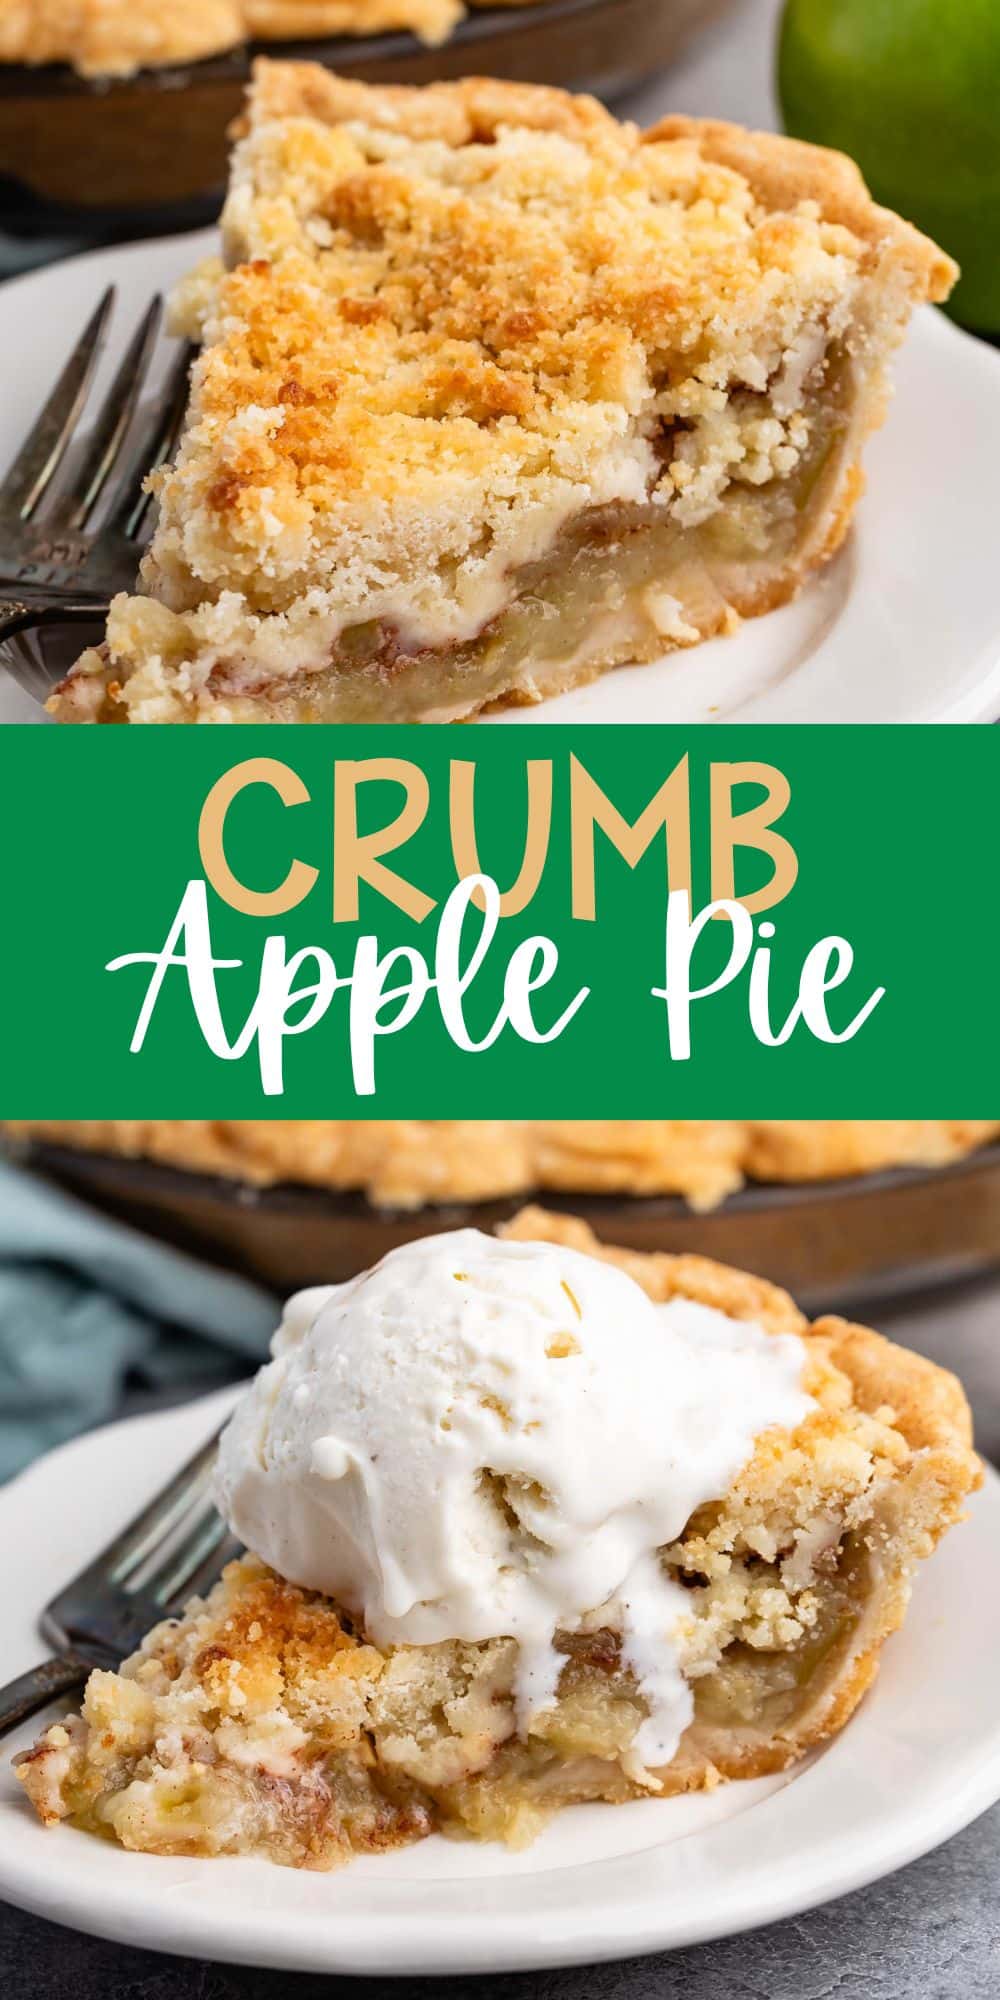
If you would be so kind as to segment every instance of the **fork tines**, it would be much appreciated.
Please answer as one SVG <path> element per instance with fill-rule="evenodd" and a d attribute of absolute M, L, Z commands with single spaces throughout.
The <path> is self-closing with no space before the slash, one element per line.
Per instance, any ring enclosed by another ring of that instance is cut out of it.
<path fill-rule="evenodd" d="M 139 415 L 162 322 L 162 300 L 157 294 L 142 314 L 80 451 L 73 450 L 114 311 L 115 287 L 109 286 L 89 319 L 46 402 L 0 486 L 0 576 L 56 603 L 65 596 L 105 598 L 134 582 L 138 542 L 147 513 L 146 475 L 163 463 L 173 449 L 183 419 L 192 346 L 180 343 L 151 406 Z"/>
<path fill-rule="evenodd" d="M 98 1636 L 112 1650 L 126 1650 L 139 1634 L 127 1635 L 134 1620 L 140 1627 L 179 1608 L 192 1593 L 200 1593 L 215 1581 L 223 1566 L 241 1547 L 214 1506 L 212 1484 L 218 1436 L 217 1432 L 140 1514 L 47 1606 L 46 1628 L 61 1644 L 68 1634 Z"/>
<path fill-rule="evenodd" d="M 156 294 L 140 320 L 101 407 L 83 459 L 74 478 L 73 491 L 59 499 L 49 525 L 58 529 L 80 530 L 86 525 L 117 461 L 130 428 L 154 348 L 162 317 L 162 298 Z"/>
<path fill-rule="evenodd" d="M 105 339 L 115 299 L 115 288 L 109 285 L 79 339 L 47 401 L 0 487 L 0 511 L 15 513 L 23 521 L 30 520 L 58 468 L 76 428 Z"/>

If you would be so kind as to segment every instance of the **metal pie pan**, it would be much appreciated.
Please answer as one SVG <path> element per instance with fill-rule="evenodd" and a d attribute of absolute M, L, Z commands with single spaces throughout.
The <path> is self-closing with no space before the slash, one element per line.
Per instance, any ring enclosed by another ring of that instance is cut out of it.
<path fill-rule="evenodd" d="M 747 1187 L 709 1213 L 695 1213 L 681 1198 L 540 1193 L 536 1198 L 553 1211 L 580 1214 L 603 1240 L 637 1250 L 699 1253 L 781 1283 L 808 1310 L 854 1307 L 934 1284 L 969 1279 L 1000 1265 L 1000 1145 L 993 1144 L 948 1167 L 899 1169 L 822 1183 Z M 282 1293 L 306 1284 L 338 1281 L 372 1264 L 394 1246 L 427 1233 L 469 1226 L 490 1229 L 525 1205 L 522 1198 L 442 1204 L 406 1211 L 376 1208 L 364 1197 L 287 1183 L 263 1188 L 144 1160 L 132 1160 L 30 1140 L 16 1156 L 67 1188 L 148 1233 L 251 1275 Z"/>
<path fill-rule="evenodd" d="M 97 217 L 140 212 L 148 229 L 211 220 L 227 176 L 228 126 L 241 109 L 247 77 L 255 55 L 318 62 L 366 82 L 415 84 L 473 74 L 590 90 L 612 101 L 673 61 L 693 32 L 721 12 L 730 0 L 539 0 L 528 8 L 498 6 L 472 12 L 443 46 L 429 48 L 407 33 L 250 45 L 193 63 L 145 70 L 126 78 L 82 78 L 66 65 L 0 65 L 0 172 L 29 199 L 58 207 L 64 227 L 74 214 L 92 231 Z"/>

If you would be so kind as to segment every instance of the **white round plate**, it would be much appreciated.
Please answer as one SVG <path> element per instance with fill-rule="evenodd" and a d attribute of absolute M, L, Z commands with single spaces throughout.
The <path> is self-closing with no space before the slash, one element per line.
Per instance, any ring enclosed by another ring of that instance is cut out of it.
<path fill-rule="evenodd" d="M 789 607 L 745 624 L 735 637 L 672 654 L 659 663 L 620 670 L 533 709 L 518 708 L 489 719 L 501 723 L 696 723 L 714 720 L 769 723 L 992 722 L 1000 713 L 1000 593 L 996 586 L 995 442 L 1000 426 L 1000 355 L 928 308 L 921 310 L 897 362 L 897 392 L 886 426 L 868 448 L 869 487 L 849 544 L 832 566 Z M 155 290 L 165 291 L 200 257 L 217 248 L 214 231 L 98 251 L 53 265 L 0 287 L 0 346 L 6 390 L 0 410 L 0 470 L 9 462 L 104 286 L 113 281 L 120 292 L 113 331 L 97 385 L 106 384 L 134 323 Z M 42 711 L 0 672 L 0 721 L 42 721 Z"/>
<path fill-rule="evenodd" d="M 128 1853 L 73 1829 L 46 1830 L 37 1822 L 9 1769 L 9 1754 L 32 1741 L 38 1719 L 7 1740 L 0 1779 L 0 1896 L 45 1917 L 136 1946 L 238 1962 L 335 1973 L 448 1973 L 526 1969 L 636 1955 L 717 1937 L 787 1916 L 864 1884 L 913 1859 L 961 1828 L 1000 1796 L 1000 1710 L 996 1697 L 996 1662 L 1000 1652 L 1000 1591 L 995 1587 L 1000 1536 L 1000 1480 L 991 1472 L 967 1523 L 951 1535 L 918 1581 L 908 1622 L 888 1645 L 879 1681 L 841 1738 L 788 1777 L 722 1786 L 711 1796 L 567 1810 L 525 1853 L 432 1838 L 414 1847 L 356 1861 L 332 1874 L 303 1873 L 251 1859 L 184 1860 Z M 42 1603 L 209 1435 L 233 1399 L 230 1392 L 93 1433 L 49 1455 L 0 1493 L 0 1542 L 5 1551 L 4 1622 L 0 1636 L 0 1682 L 22 1671 L 41 1655 L 35 1620 Z"/>

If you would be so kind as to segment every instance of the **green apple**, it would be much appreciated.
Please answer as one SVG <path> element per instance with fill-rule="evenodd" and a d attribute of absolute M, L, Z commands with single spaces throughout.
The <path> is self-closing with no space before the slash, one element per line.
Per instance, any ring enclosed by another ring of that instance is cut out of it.
<path fill-rule="evenodd" d="M 779 39 L 778 90 L 785 126 L 791 134 L 842 150 L 856 159 L 876 199 L 920 226 L 960 263 L 963 275 L 948 306 L 959 321 L 984 333 L 1000 334 L 1000 0 L 787 0 Z"/>

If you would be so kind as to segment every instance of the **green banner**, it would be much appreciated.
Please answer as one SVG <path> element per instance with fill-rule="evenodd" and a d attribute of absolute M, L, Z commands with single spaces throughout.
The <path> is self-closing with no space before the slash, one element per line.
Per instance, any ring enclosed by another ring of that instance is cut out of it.
<path fill-rule="evenodd" d="M 33 1118 L 313 1116 L 778 1117 L 988 1116 L 1000 1106 L 997 1011 L 1000 946 L 992 899 L 1000 735 L 988 729 L 533 728 L 5 730 L 2 748 L 4 903 L 0 1115 Z"/>

